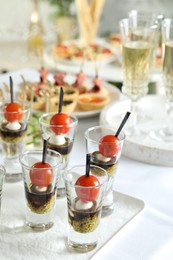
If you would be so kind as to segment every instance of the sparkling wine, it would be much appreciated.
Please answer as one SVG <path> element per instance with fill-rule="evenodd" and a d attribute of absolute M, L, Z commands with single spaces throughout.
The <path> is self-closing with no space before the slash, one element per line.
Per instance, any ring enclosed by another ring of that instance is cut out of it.
<path fill-rule="evenodd" d="M 140 41 L 134 41 L 126 43 L 123 47 L 123 73 L 124 75 L 123 92 L 131 98 L 131 99 L 136 100 L 146 94 L 148 90 L 149 71 L 150 67 L 150 59 L 151 55 L 150 54 L 151 48 L 148 42 Z"/>
<path fill-rule="evenodd" d="M 169 41 L 171 42 L 167 42 L 164 46 L 163 57 L 163 69 L 164 77 L 165 81 L 166 93 L 170 101 L 173 101 L 173 41 Z"/>

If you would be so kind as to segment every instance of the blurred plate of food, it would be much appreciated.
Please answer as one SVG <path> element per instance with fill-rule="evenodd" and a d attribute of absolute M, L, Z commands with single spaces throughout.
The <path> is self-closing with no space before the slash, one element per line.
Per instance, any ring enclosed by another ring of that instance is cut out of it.
<path fill-rule="evenodd" d="M 113 101 L 118 100 L 120 95 L 120 90 L 116 87 L 114 85 L 110 84 L 103 80 L 97 75 L 93 78 L 88 77 L 86 73 L 82 72 L 82 71 L 76 74 L 71 74 L 63 72 L 57 72 L 51 73 L 45 68 L 40 68 L 40 71 L 32 70 L 22 70 L 14 72 L 8 73 L 0 77 L 0 86 L 2 90 L 2 94 L 6 100 L 9 98 L 9 76 L 13 77 L 15 95 L 18 100 L 26 100 L 30 102 L 32 111 L 51 112 L 58 112 L 60 87 L 63 87 L 64 93 L 62 111 L 70 114 L 74 114 L 80 117 L 87 117 L 92 115 L 97 114 L 108 104 Z"/>
<path fill-rule="evenodd" d="M 44 56 L 45 62 L 49 65 L 55 66 L 55 62 L 60 63 L 62 63 L 68 65 L 77 65 L 79 66 L 84 60 L 85 65 L 88 65 L 95 64 L 95 60 L 99 61 L 102 64 L 108 64 L 114 61 L 119 58 L 119 50 L 113 45 L 104 39 L 102 38 L 95 40 L 94 44 L 84 45 L 80 40 L 76 40 L 66 41 L 59 44 L 56 44 L 50 48 L 46 50 Z"/>

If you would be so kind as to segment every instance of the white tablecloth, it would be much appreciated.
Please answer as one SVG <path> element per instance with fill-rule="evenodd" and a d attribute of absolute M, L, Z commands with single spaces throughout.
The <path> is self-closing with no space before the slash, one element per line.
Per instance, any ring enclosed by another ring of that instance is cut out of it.
<path fill-rule="evenodd" d="M 143 260 L 154 259 L 173 259 L 173 209 L 172 205 L 173 191 L 173 169 L 171 168 L 161 167 L 145 164 L 128 159 L 122 156 L 119 165 L 115 183 L 114 189 L 122 193 L 141 199 L 145 202 L 145 207 L 143 211 L 131 221 L 110 240 L 92 259 L 94 260 L 111 259 L 126 260 L 139 259 Z M 56 229 L 49 238 L 49 231 L 45 236 L 48 242 L 48 252 L 42 247 L 42 255 L 37 256 L 37 252 L 31 250 L 34 242 L 31 239 L 31 244 L 28 248 L 28 256 L 23 255 L 21 258 L 21 253 L 24 248 L 19 248 L 19 257 L 13 257 L 13 246 L 17 239 L 19 239 L 20 234 L 16 233 L 11 241 L 7 240 L 4 244 L 5 234 L 0 234 L 0 259 L 5 260 L 17 259 L 19 260 L 28 259 L 29 255 L 33 259 L 41 260 L 42 259 L 64 259 L 62 254 L 56 254 L 53 251 L 53 244 L 58 233 Z M 85 162 L 85 148 L 84 131 L 91 126 L 97 125 L 99 121 L 98 117 L 79 119 L 79 125 L 71 157 L 70 165 L 72 165 Z M 5 203 L 6 197 L 3 198 L 3 207 L 9 207 L 12 214 L 7 217 L 6 222 L 9 224 L 13 219 L 13 199 L 16 204 L 18 193 L 18 189 L 8 202 L 9 203 Z M 18 218 L 17 226 L 24 223 L 24 216 L 22 206 L 19 206 L 18 214 L 14 216 Z M 13 184 L 8 185 L 8 192 L 5 194 L 12 193 Z M 25 252 L 28 245 L 24 242 L 25 248 Z M 5 248 L 6 254 L 1 255 Z M 51 238 L 52 240 L 52 248 L 51 245 Z M 44 246 L 45 241 L 43 241 Z"/>

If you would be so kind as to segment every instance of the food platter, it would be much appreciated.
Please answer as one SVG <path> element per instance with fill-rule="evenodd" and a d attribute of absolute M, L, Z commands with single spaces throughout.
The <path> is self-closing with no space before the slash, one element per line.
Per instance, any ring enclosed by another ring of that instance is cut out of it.
<path fill-rule="evenodd" d="M 80 67 L 84 60 L 84 66 L 87 67 L 92 65 L 95 66 L 95 61 L 97 58 L 100 64 L 100 65 L 104 65 L 112 63 L 114 61 L 119 58 L 120 53 L 119 48 L 116 47 L 107 41 L 107 40 L 99 38 L 101 39 L 96 39 L 95 44 L 95 45 L 99 46 L 99 49 L 103 50 L 107 50 L 111 52 L 109 55 L 102 55 L 102 59 L 98 57 L 101 56 L 98 52 L 92 51 L 91 57 L 88 60 L 86 56 L 84 59 L 82 55 L 82 57 L 75 57 L 75 55 L 70 50 L 71 56 L 65 57 L 63 57 L 60 55 L 53 54 L 56 47 L 56 45 L 54 45 L 50 47 L 45 51 L 44 56 L 45 63 L 52 67 L 54 67 L 59 64 L 61 63 L 67 65 L 71 65 Z M 75 45 L 82 54 L 84 48 L 81 44 L 79 39 L 75 40 L 67 41 L 61 44 L 66 48 L 70 47 L 72 49 Z M 91 49 L 90 52 L 91 52 L 92 48 L 87 47 L 86 50 L 87 50 Z"/>

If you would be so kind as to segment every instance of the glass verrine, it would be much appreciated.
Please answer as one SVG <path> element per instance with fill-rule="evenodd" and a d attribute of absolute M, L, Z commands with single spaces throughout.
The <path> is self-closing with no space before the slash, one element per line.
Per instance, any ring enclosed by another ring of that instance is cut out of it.
<path fill-rule="evenodd" d="M 74 141 L 76 131 L 77 123 L 78 125 L 78 120 L 75 116 L 69 115 L 71 123 L 67 125 L 69 126 L 65 128 L 66 130 L 64 131 L 64 125 L 55 125 L 51 124 L 50 126 L 50 121 L 53 116 L 58 113 L 46 113 L 41 116 L 39 120 L 41 128 L 42 136 L 44 136 L 44 139 L 48 139 L 48 148 L 58 152 L 62 155 L 62 166 L 60 180 L 58 184 L 57 191 L 57 196 L 59 197 L 63 197 L 65 196 L 65 192 L 64 175 L 66 171 L 70 157 Z M 57 129 L 56 134 L 54 130 L 54 129 Z"/>
<path fill-rule="evenodd" d="M 26 225 L 36 231 L 43 231 L 48 229 L 52 227 L 54 223 L 54 215 L 56 199 L 57 186 L 60 169 L 61 163 L 61 155 L 57 152 L 51 150 L 47 150 L 46 163 L 50 164 L 46 168 L 32 167 L 36 162 L 42 162 L 42 158 L 43 150 L 36 150 L 34 151 L 26 151 L 21 154 L 19 158 L 22 167 L 22 171 L 24 184 L 26 203 Z"/>
<path fill-rule="evenodd" d="M 5 169 L 1 164 L 0 167 L 0 214 L 1 212 L 1 206 L 2 192 L 4 179 L 5 177 L 5 173 L 6 173 Z"/>
<path fill-rule="evenodd" d="M 158 129 L 154 131 L 151 131 L 150 136 L 157 140 L 163 141 L 164 142 L 168 142 L 173 141 L 173 19 L 166 18 L 163 22 L 162 25 L 162 47 L 163 49 L 162 54 L 163 70 L 162 68 L 163 79 L 163 83 L 167 101 L 166 104 L 166 108 L 167 114 L 166 119 L 164 122 L 167 124 L 162 124 L 162 126 Z"/>
<path fill-rule="evenodd" d="M 132 123 L 126 133 L 130 136 L 134 136 L 142 134 L 137 124 L 137 103 L 139 99 L 147 94 L 148 90 L 148 85 L 150 78 L 150 73 L 153 61 L 153 55 L 156 44 L 158 33 L 158 25 L 154 24 L 150 21 L 142 19 L 137 18 L 136 17 L 135 22 L 130 19 L 124 19 L 119 22 L 120 28 L 122 47 L 122 59 L 123 79 L 123 83 L 122 92 L 130 98 L 131 102 L 131 112 L 132 112 L 130 121 Z"/>
<path fill-rule="evenodd" d="M 104 199 L 103 203 L 102 216 L 107 216 L 111 214 L 113 212 L 114 208 L 114 204 L 113 189 L 115 177 L 117 170 L 118 163 L 121 155 L 122 150 L 125 137 L 124 131 L 123 133 L 122 130 L 118 137 L 119 140 L 117 146 L 117 152 L 111 156 L 107 157 L 108 156 L 103 156 L 101 152 L 99 147 L 100 145 L 100 141 L 104 136 L 109 135 L 115 135 L 116 131 L 116 129 L 104 126 L 96 126 L 90 128 L 86 130 L 85 134 L 86 146 L 87 154 L 88 152 L 91 156 L 91 164 L 94 165 L 98 166 L 104 169 L 108 172 L 109 177 L 109 181 Z M 114 144 L 113 142 L 109 142 L 105 143 L 105 150 L 109 146 L 111 150 L 113 150 Z"/>
<path fill-rule="evenodd" d="M 97 166 L 91 165 L 90 168 L 90 175 L 95 176 L 99 180 L 99 184 L 96 186 L 84 186 L 76 184 L 77 180 L 83 175 L 85 175 L 85 165 L 77 165 L 66 171 L 67 173 L 65 177 L 66 195 L 67 195 L 68 217 L 68 230 L 67 243 L 68 247 L 77 251 L 81 252 L 85 252 L 89 251 L 93 249 L 97 246 L 100 232 L 99 228 L 101 216 L 102 208 L 102 204 L 108 181 L 109 178 L 107 172 L 103 169 Z"/>
<path fill-rule="evenodd" d="M 6 110 L 6 106 L 10 103 L 4 102 L 0 108 L 0 134 L 2 146 L 2 151 L 4 159 L 4 160 L 3 164 L 6 170 L 6 174 L 5 177 L 6 181 L 13 182 L 21 180 L 22 176 L 22 172 L 21 167 L 19 161 L 19 157 L 20 153 L 24 150 L 25 146 L 25 139 L 27 128 L 28 121 L 30 113 L 30 108 L 29 104 L 25 102 L 21 102 L 17 101 L 16 103 L 18 103 L 21 107 L 21 111 L 19 112 L 10 112 Z"/>

